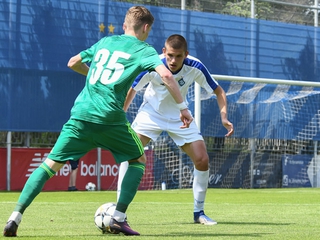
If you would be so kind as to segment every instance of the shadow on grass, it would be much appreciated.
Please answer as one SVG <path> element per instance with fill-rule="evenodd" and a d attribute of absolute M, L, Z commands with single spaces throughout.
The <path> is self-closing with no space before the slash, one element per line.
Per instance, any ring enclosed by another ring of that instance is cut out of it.
<path fill-rule="evenodd" d="M 194 236 L 195 238 L 208 237 L 230 237 L 230 239 L 237 237 L 255 237 L 259 238 L 263 237 L 267 235 L 271 235 L 273 233 L 249 233 L 239 234 L 235 234 L 229 233 L 231 234 L 223 233 L 208 233 L 190 232 L 184 231 L 183 233 L 179 232 L 175 233 L 173 232 L 169 232 L 165 234 L 160 234 L 152 235 L 144 234 L 143 237 L 161 237 L 161 239 L 169 238 L 171 239 L 174 237 L 179 237 Z"/>
<path fill-rule="evenodd" d="M 275 226 L 283 226 L 292 225 L 292 223 L 278 223 L 272 222 L 274 223 L 266 222 L 225 222 L 219 221 L 217 225 L 257 225 L 270 226 L 274 225 Z M 201 224 L 197 224 L 190 222 L 186 223 L 177 223 L 181 225 L 186 225 L 201 226 Z M 160 225 L 172 225 L 172 223 L 167 223 L 169 224 L 157 224 Z M 143 224 L 139 223 L 139 225 L 144 226 L 142 225 L 149 226 L 149 224 Z M 175 224 L 177 224 L 176 222 Z"/>
<path fill-rule="evenodd" d="M 269 226 L 272 225 L 279 226 L 290 225 L 293 223 L 278 223 L 262 222 L 220 222 L 219 220 L 218 224 L 220 225 L 224 224 L 229 225 L 262 225 L 267 226 L 265 225 Z"/>
<path fill-rule="evenodd" d="M 142 236 L 136 236 L 136 238 L 148 239 L 148 237 L 153 239 L 157 238 L 162 239 L 173 239 L 187 237 L 185 236 L 193 237 L 196 239 L 203 237 L 227 237 L 231 239 L 237 237 L 258 238 L 267 237 L 273 235 L 273 233 L 251 232 L 253 233 L 228 233 L 210 232 L 206 231 L 201 233 L 198 230 L 200 229 L 192 229 L 191 227 L 187 227 L 183 232 L 175 231 L 171 231 L 167 229 L 167 232 L 163 233 L 149 234 L 140 232 Z M 46 234 L 38 235 L 17 235 L 21 238 L 30 239 L 40 239 L 44 240 L 49 239 L 86 239 L 91 238 L 89 239 L 101 238 L 101 236 L 108 236 L 109 239 L 114 239 L 124 235 L 120 234 L 89 234 L 73 235 L 73 234 L 61 236 L 58 232 L 57 235 L 44 235 Z M 257 222 L 219 222 L 217 226 L 220 225 L 249 225 L 273 226 L 282 226 L 293 225 L 290 223 L 279 223 Z M 200 224 L 188 223 L 181 223 L 181 225 L 197 226 L 201 226 Z M 215 230 L 215 226 L 203 226 L 207 230 L 211 228 Z M 149 224 L 138 224 L 142 226 L 149 226 Z M 159 224 L 164 226 L 173 224 Z"/>
<path fill-rule="evenodd" d="M 273 234 L 271 233 L 250 233 L 236 234 L 229 233 L 231 234 L 225 233 L 202 233 L 190 231 L 191 232 L 185 231 L 183 232 L 172 232 L 152 234 L 143 234 L 139 236 L 134 236 L 135 239 L 140 238 L 138 239 L 142 238 L 147 239 L 152 237 L 152 239 L 156 238 L 163 239 L 173 239 L 182 238 L 188 236 L 194 236 L 195 239 L 198 239 L 202 237 L 228 237 L 232 238 L 239 237 L 255 237 L 260 238 L 269 235 Z M 93 239 L 98 238 L 96 239 L 101 239 L 101 237 L 108 237 L 108 239 L 114 239 L 126 237 L 122 234 L 103 234 L 99 235 L 83 235 L 79 236 L 73 235 L 65 235 L 61 236 L 45 235 L 34 236 L 28 235 L 18 235 L 19 239 L 23 238 L 26 239 L 40 239 L 44 240 L 51 239 Z"/>

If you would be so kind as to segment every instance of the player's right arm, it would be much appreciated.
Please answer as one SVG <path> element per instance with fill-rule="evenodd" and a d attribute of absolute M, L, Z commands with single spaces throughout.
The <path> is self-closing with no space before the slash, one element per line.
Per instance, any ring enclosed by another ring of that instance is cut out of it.
<path fill-rule="evenodd" d="M 85 76 L 87 76 L 89 70 L 89 66 L 87 64 L 83 63 L 82 64 L 82 59 L 80 54 L 78 54 L 74 56 L 69 59 L 67 66 L 76 72 L 81 74 Z"/>
<path fill-rule="evenodd" d="M 156 71 L 160 76 L 163 82 L 170 93 L 178 105 L 180 110 L 180 119 L 183 123 L 184 124 L 180 127 L 183 128 L 188 128 L 191 123 L 193 120 L 193 118 L 190 113 L 186 104 L 183 100 L 179 87 L 172 74 L 165 66 L 165 65 L 161 64 L 155 68 Z"/>

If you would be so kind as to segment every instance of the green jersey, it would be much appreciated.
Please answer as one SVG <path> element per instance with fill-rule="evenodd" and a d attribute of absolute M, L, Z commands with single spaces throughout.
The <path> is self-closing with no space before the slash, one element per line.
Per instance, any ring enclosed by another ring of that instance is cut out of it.
<path fill-rule="evenodd" d="M 90 68 L 86 79 L 86 83 L 84 88 L 78 96 L 71 111 L 71 119 L 81 120 L 99 124 L 111 125 L 118 124 L 122 124 L 127 121 L 126 114 L 123 110 L 123 106 L 126 98 L 127 93 L 137 75 L 143 71 L 149 70 L 153 70 L 162 63 L 155 49 L 146 43 L 133 36 L 127 35 L 119 35 L 117 36 L 105 37 L 89 48 L 80 53 L 83 63 L 90 63 Z"/>

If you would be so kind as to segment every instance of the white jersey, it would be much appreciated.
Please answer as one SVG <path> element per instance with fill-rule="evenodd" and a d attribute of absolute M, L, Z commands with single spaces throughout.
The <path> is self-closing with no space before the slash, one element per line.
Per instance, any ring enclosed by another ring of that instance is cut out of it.
<path fill-rule="evenodd" d="M 133 83 L 132 88 L 137 91 L 141 90 L 145 85 L 149 83 L 145 91 L 143 101 L 139 111 L 144 108 L 145 111 L 153 110 L 159 114 L 170 119 L 179 119 L 180 111 L 174 99 L 171 95 L 162 81 L 161 77 L 157 73 L 153 71 L 154 72 L 144 72 L 139 75 Z M 184 61 L 182 69 L 175 73 L 172 74 L 178 83 L 183 100 L 188 104 L 186 97 L 190 85 L 196 82 L 210 94 L 213 94 L 213 92 L 218 86 L 218 84 L 214 78 L 210 74 L 206 67 L 201 63 L 201 61 L 191 56 L 187 56 L 187 57 Z M 160 57 L 163 63 L 167 66 L 165 57 L 162 53 Z"/>

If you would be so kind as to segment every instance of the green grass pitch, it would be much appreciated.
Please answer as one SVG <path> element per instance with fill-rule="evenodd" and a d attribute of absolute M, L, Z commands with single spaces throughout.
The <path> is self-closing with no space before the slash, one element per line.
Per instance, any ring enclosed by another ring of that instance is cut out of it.
<path fill-rule="evenodd" d="M 140 232 L 141 236 L 129 237 L 117 235 L 103 235 L 94 227 L 93 216 L 97 208 L 103 203 L 116 201 L 116 191 L 86 192 L 43 192 L 38 195 L 35 200 L 26 211 L 18 230 L 18 239 L 25 239 L 115 239 L 129 238 L 150 240 L 193 239 L 271 239 L 309 240 L 320 238 L 320 188 L 302 188 L 300 189 L 208 189 L 205 207 L 206 214 L 216 220 L 219 224 L 212 226 L 205 226 L 193 223 L 193 198 L 191 189 L 158 191 L 139 191 L 127 212 L 129 223 L 134 230 Z M 0 217 L 3 228 L 20 194 L 16 192 L 0 192 Z"/>

